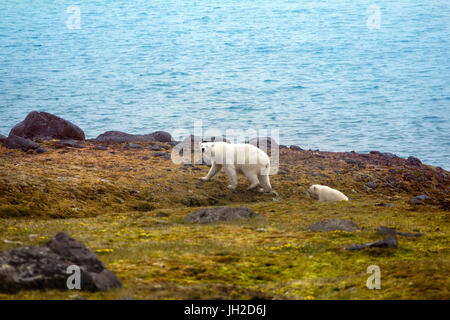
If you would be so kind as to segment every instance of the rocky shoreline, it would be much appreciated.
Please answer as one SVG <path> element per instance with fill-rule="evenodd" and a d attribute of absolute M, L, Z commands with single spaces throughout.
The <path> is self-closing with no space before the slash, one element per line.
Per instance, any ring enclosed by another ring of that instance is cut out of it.
<path fill-rule="evenodd" d="M 330 152 L 315 150 L 304 150 L 298 146 L 280 146 L 280 163 L 278 175 L 282 180 L 291 181 L 297 176 L 307 176 L 309 181 L 343 189 L 354 198 L 367 194 L 390 195 L 409 194 L 408 203 L 412 206 L 420 205 L 425 203 L 439 205 L 445 210 L 449 210 L 449 172 L 441 168 L 424 164 L 418 159 L 412 156 L 406 159 L 400 158 L 394 154 L 375 151 L 365 154 L 350 152 Z M 45 157 L 56 152 L 60 155 L 73 150 L 89 155 L 95 155 L 91 152 L 107 151 L 109 155 L 122 154 L 129 156 L 131 151 L 144 162 L 152 159 L 170 160 L 171 149 L 180 142 L 174 141 L 169 133 L 161 131 L 140 135 L 134 135 L 117 131 L 108 131 L 93 139 L 86 139 L 83 131 L 72 123 L 49 113 L 33 111 L 21 122 L 12 129 L 9 136 L 0 139 L 4 148 L 0 154 L 3 159 L 21 156 L 6 149 L 17 149 L 27 153 L 21 155 L 27 157 L 34 154 L 40 154 Z M 200 170 L 203 163 L 187 164 L 175 166 L 174 170 L 180 170 L 184 172 L 194 172 Z M 269 150 L 274 141 L 269 138 L 261 138 L 248 141 L 258 146 L 262 143 Z M 190 136 L 180 143 L 195 151 L 194 139 L 199 137 Z M 3 189 L 5 196 L 10 192 L 9 202 L 18 202 L 7 188 L 11 181 L 5 181 Z M 214 201 L 193 200 L 193 204 L 197 203 L 214 204 Z M 284 196 L 293 196 L 295 191 L 291 189 Z M 214 137 L 203 141 L 215 141 Z M 341 181 L 346 183 L 341 187 Z M 168 167 L 168 171 L 173 169 Z"/>
<path fill-rule="evenodd" d="M 320 298 L 353 296 L 363 298 L 371 298 L 351 275 L 354 267 L 364 262 L 359 273 L 364 280 L 366 264 L 380 264 L 393 287 L 380 294 L 387 298 L 430 297 L 441 298 L 446 296 L 439 266 L 444 265 L 448 255 L 449 171 L 425 164 L 415 157 L 404 159 L 393 154 L 374 151 L 367 153 L 304 150 L 299 146 L 279 146 L 279 171 L 270 179 L 277 195 L 247 191 L 245 178 L 241 177 L 237 191 L 227 190 L 227 177 L 218 176 L 207 182 L 198 181 L 210 169 L 204 163 L 176 164 L 171 161 L 171 154 L 178 142 L 163 131 L 138 136 L 111 130 L 94 139 L 84 139 L 84 133 L 68 122 L 52 115 L 39 113 L 30 116 L 12 130 L 8 137 L 0 137 L 0 249 L 0 260 L 13 261 L 21 252 L 34 263 L 33 252 L 46 247 L 47 241 L 63 230 L 102 257 L 101 261 L 123 282 L 123 289 L 113 278 L 109 298 L 119 298 L 130 295 L 136 298 L 303 298 L 314 296 Z M 320 203 L 307 197 L 305 191 L 312 184 L 321 184 L 342 190 L 349 198 L 348 203 Z M 66 297 L 71 293 L 53 292 L 32 293 L 20 284 L 4 290 L 14 292 L 13 297 Z M 424 290 L 420 292 L 404 283 L 405 273 Z M 49 288 L 61 288 L 61 277 L 46 279 Z M 248 142 L 269 145 L 276 142 L 264 138 Z M 182 143 L 193 147 L 194 136 L 188 136 Z M 69 259 L 49 253 L 56 262 Z M 84 293 L 84 298 L 97 297 L 95 293 Z M 298 286 L 298 279 L 306 274 L 302 286 Z M 17 248 L 20 243 L 36 247 Z M 410 270 L 412 266 L 420 271 L 417 275 Z M 39 288 L 42 283 L 37 281 L 32 288 Z M 21 273 L 17 270 L 5 276 Z M 35 271 L 46 274 L 44 269 Z M 353 284 L 341 284 L 343 280 Z M 426 290 L 431 285 L 434 291 Z"/>

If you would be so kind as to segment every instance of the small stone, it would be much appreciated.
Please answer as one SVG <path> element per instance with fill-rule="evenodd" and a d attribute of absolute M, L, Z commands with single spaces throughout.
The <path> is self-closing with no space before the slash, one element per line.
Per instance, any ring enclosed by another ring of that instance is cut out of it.
<path fill-rule="evenodd" d="M 367 183 L 366 182 L 366 186 L 369 188 L 374 189 L 378 186 L 377 185 L 375 182 L 371 181 Z"/>
<path fill-rule="evenodd" d="M 304 150 L 300 147 L 296 145 L 292 145 L 288 148 L 295 151 L 302 151 Z"/>
<path fill-rule="evenodd" d="M 218 207 L 214 208 L 206 208 L 198 210 L 189 214 L 185 218 L 186 222 L 191 223 L 197 222 L 198 223 L 211 223 L 221 221 L 229 221 L 239 219 L 248 219 L 256 217 L 258 215 L 253 211 L 246 207 L 235 208 L 229 207 Z"/>
<path fill-rule="evenodd" d="M 145 156 L 141 158 L 143 159 L 141 160 L 147 160 L 151 159 L 147 156 Z"/>
<path fill-rule="evenodd" d="M 151 145 L 153 146 L 149 147 L 149 150 L 154 151 L 160 151 L 162 148 L 160 146 L 156 145 Z"/>
<path fill-rule="evenodd" d="M 394 205 L 390 203 L 386 204 L 387 203 L 375 203 L 375 206 L 383 207 L 387 207 L 391 208 L 395 206 Z"/>
<path fill-rule="evenodd" d="M 11 134 L 10 134 L 5 141 L 4 144 L 5 147 L 11 149 L 19 149 L 26 152 L 26 151 L 33 150 L 37 151 L 40 147 L 41 148 L 40 152 L 45 149 L 35 142 L 25 138 Z"/>
<path fill-rule="evenodd" d="M 170 158 L 170 154 L 167 152 L 155 152 L 151 155 L 154 157 L 160 157 L 164 160 L 169 160 Z"/>
<path fill-rule="evenodd" d="M 429 196 L 425 195 L 419 195 L 410 199 L 408 202 L 411 205 L 417 205 L 424 204 L 424 201 L 427 200 L 432 199 Z"/>
<path fill-rule="evenodd" d="M 411 156 L 407 158 L 406 163 L 406 164 L 414 166 L 421 166 L 422 164 L 422 163 L 418 158 Z"/>
<path fill-rule="evenodd" d="M 375 232 L 379 235 L 398 235 L 408 237 L 418 237 L 424 235 L 421 233 L 414 233 L 400 232 L 392 228 L 391 228 L 384 226 L 378 226 L 377 228 L 377 232 Z"/>
<path fill-rule="evenodd" d="M 100 150 L 104 151 L 107 150 L 107 147 L 100 145 L 96 145 L 94 148 L 94 150 Z"/>
<path fill-rule="evenodd" d="M 396 156 L 395 154 L 391 153 L 381 153 L 381 157 L 387 159 L 391 160 L 392 159 Z"/>
<path fill-rule="evenodd" d="M 80 144 L 79 143 L 77 140 L 71 139 L 67 139 L 69 140 L 61 140 L 56 143 L 56 148 L 70 147 L 75 148 L 84 148 L 84 146 Z"/>
<path fill-rule="evenodd" d="M 332 219 L 326 219 L 319 222 L 312 224 L 307 227 L 307 230 L 317 232 L 325 231 L 323 232 L 338 231 L 344 231 L 353 232 L 359 229 L 360 229 L 358 225 L 352 221 L 348 220 Z"/>
<path fill-rule="evenodd" d="M 130 143 L 128 144 L 127 144 L 125 148 L 128 149 L 142 149 L 142 146 L 138 144 Z"/>
<path fill-rule="evenodd" d="M 356 244 L 348 246 L 347 249 L 351 251 L 358 251 L 367 248 L 397 248 L 398 244 L 397 238 L 395 237 L 391 237 L 393 238 L 389 238 L 379 241 L 370 243 Z"/>

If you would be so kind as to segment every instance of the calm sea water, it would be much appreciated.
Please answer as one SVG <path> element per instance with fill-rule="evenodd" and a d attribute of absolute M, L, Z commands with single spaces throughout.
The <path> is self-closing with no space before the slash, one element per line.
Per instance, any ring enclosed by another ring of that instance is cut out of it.
<path fill-rule="evenodd" d="M 47 111 L 72 121 L 81 127 L 89 138 L 108 130 L 120 130 L 132 133 L 147 133 L 157 130 L 192 129 L 194 120 L 203 120 L 204 126 L 221 129 L 279 129 L 281 143 L 322 150 L 366 152 L 372 150 L 396 153 L 401 156 L 414 155 L 426 162 L 450 169 L 450 2 L 441 0 L 413 1 L 342 0 L 304 1 L 262 0 L 194 1 L 148 0 L 98 2 L 94 1 L 0 1 L 0 133 L 5 134 L 31 110 Z M 67 22 L 71 15 L 66 11 L 70 5 L 79 5 L 81 29 L 68 29 Z M 377 11 L 373 5 L 379 8 L 379 19 L 366 20 Z"/>

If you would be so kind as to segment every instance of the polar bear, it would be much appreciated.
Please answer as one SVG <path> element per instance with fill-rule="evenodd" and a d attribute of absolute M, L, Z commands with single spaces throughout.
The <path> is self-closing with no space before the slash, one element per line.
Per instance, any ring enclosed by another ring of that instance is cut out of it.
<path fill-rule="evenodd" d="M 272 189 L 269 178 L 270 166 L 270 160 L 268 156 L 265 152 L 253 145 L 240 143 L 238 144 L 232 144 L 224 142 L 208 142 L 204 143 L 200 143 L 200 149 L 204 155 L 211 160 L 211 167 L 208 173 L 205 177 L 200 178 L 201 180 L 208 181 L 224 167 L 232 183 L 227 188 L 236 189 L 238 182 L 237 173 L 243 173 L 249 181 L 251 185 L 246 190 L 251 190 L 258 186 L 262 186 L 257 191 L 264 192 L 270 192 Z"/>
<path fill-rule="evenodd" d="M 312 185 L 307 191 L 307 195 L 319 201 L 348 201 L 348 197 L 343 194 L 343 193 L 339 191 L 323 185 L 319 185 L 315 184 L 317 185 Z"/>

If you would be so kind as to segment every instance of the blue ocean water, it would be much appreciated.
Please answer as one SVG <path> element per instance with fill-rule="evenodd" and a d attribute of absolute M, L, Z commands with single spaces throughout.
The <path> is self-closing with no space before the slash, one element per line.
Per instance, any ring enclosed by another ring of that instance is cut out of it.
<path fill-rule="evenodd" d="M 117 1 L 6 1 L 0 2 L 0 133 L 7 135 L 11 127 L 33 110 L 47 111 L 72 121 L 83 129 L 89 138 L 108 130 L 120 130 L 132 133 L 147 133 L 157 130 L 192 129 L 195 120 L 203 120 L 203 126 L 221 129 L 279 129 L 281 144 L 295 144 L 312 149 L 365 152 L 375 150 L 419 157 L 424 162 L 450 169 L 450 2 L 440 0 L 415 1 L 347 0 L 285 1 L 262 0 L 192 1 L 153 0 Z M 66 11 L 71 4 L 80 7 L 80 29 L 70 29 L 67 24 L 72 14 Z M 376 26 L 366 22 L 374 12 L 373 5 L 380 9 Z"/>

